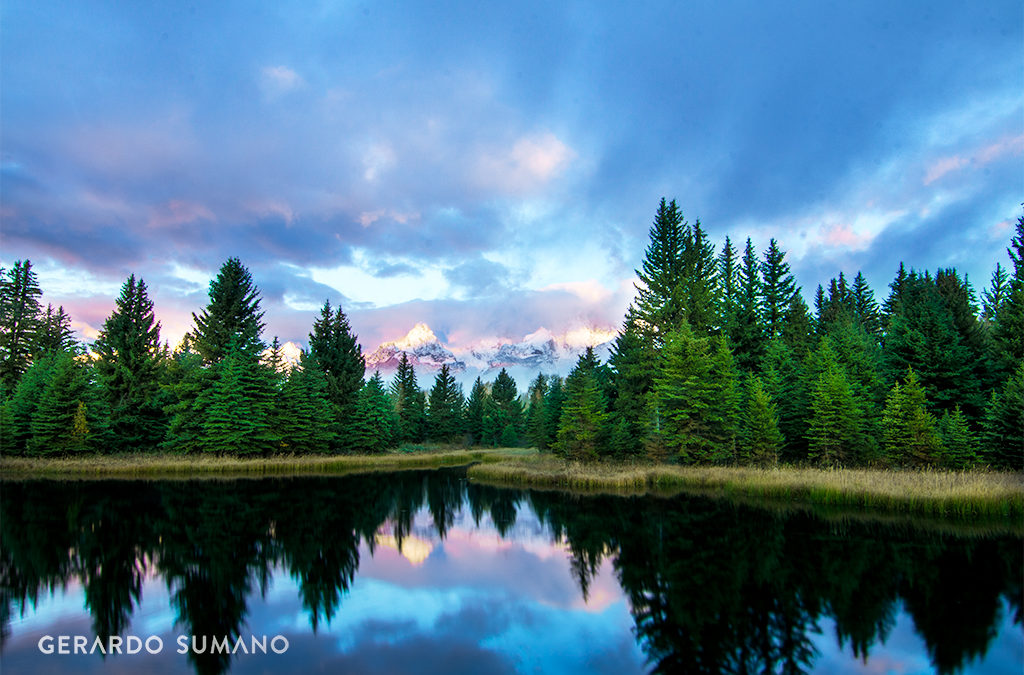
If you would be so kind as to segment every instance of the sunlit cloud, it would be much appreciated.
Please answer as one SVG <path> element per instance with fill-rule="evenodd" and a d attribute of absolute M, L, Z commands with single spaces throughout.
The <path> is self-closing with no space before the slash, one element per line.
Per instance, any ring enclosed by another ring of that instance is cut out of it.
<path fill-rule="evenodd" d="M 295 70 L 283 65 L 264 67 L 261 72 L 261 85 L 265 94 L 270 97 L 277 96 L 298 88 L 304 85 L 304 80 Z"/>

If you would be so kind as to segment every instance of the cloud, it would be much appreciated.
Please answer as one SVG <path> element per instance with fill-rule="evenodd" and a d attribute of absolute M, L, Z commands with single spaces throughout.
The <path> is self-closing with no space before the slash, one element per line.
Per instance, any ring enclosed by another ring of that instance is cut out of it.
<path fill-rule="evenodd" d="M 295 70 L 283 65 L 264 67 L 261 71 L 261 87 L 268 98 L 273 98 L 301 87 L 305 84 L 304 80 Z"/>
<path fill-rule="evenodd" d="M 551 132 L 520 137 L 507 149 L 485 151 L 478 161 L 474 171 L 480 184 L 489 189 L 496 189 L 506 194 L 519 195 L 537 191 L 561 175 L 577 154 Z"/>

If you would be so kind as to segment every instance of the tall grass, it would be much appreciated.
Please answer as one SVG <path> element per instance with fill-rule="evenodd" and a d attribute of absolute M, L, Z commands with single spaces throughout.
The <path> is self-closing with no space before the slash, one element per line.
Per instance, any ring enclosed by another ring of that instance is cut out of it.
<path fill-rule="evenodd" d="M 554 487 L 631 492 L 709 491 L 729 495 L 814 503 L 837 507 L 849 507 L 968 518 L 979 516 L 1024 519 L 1024 476 L 1016 473 L 973 471 L 902 470 L 726 467 L 688 467 L 665 465 L 617 463 L 584 464 L 564 461 L 548 456 L 521 458 L 474 466 L 469 469 L 470 478 L 509 485 Z"/>
<path fill-rule="evenodd" d="M 289 455 L 250 458 L 221 456 L 203 456 L 143 453 L 56 458 L 0 458 L 0 477 L 7 479 L 38 478 L 95 478 L 118 477 L 134 478 L 238 476 L 303 475 L 432 468 L 467 465 L 472 463 L 499 461 L 516 455 L 499 449 L 454 449 L 450 446 L 429 446 L 416 448 L 399 448 L 391 452 L 374 455 L 329 455 L 325 456 Z"/>

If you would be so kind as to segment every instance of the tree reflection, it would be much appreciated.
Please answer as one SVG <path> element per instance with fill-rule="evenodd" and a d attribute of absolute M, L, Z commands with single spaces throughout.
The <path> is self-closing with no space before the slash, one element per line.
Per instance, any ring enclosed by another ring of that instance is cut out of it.
<path fill-rule="evenodd" d="M 833 621 L 837 644 L 863 659 L 890 634 L 901 609 L 911 617 L 937 672 L 954 672 L 987 651 L 1007 605 L 1020 624 L 1023 557 L 1019 537 L 959 537 L 867 522 L 827 523 L 806 514 L 784 514 L 704 498 L 629 498 L 514 491 L 467 483 L 464 472 L 450 470 L 357 476 L 254 480 L 5 482 L 0 494 L 0 647 L 13 617 L 47 591 L 76 580 L 82 584 L 94 634 L 102 639 L 127 632 L 147 575 L 157 575 L 167 584 L 181 634 L 235 639 L 243 633 L 254 593 L 264 594 L 276 569 L 284 569 L 297 582 L 299 599 L 314 633 L 338 615 L 359 569 L 361 543 L 372 552 L 379 532 L 392 534 L 398 547 L 413 533 L 416 513 L 426 508 L 436 537 L 446 538 L 464 508 L 478 526 L 488 517 L 502 537 L 514 537 L 520 510 L 532 509 L 555 541 L 567 545 L 570 569 L 585 601 L 601 564 L 608 559 L 629 602 L 637 636 L 654 672 L 800 673 L 809 671 L 816 658 L 813 640 L 825 618 Z M 189 654 L 196 673 L 221 673 L 231 666 L 230 654 Z"/>

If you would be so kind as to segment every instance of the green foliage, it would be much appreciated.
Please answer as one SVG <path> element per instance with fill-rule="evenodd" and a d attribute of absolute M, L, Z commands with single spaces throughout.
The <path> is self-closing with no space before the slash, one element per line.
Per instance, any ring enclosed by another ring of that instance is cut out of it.
<path fill-rule="evenodd" d="M 47 370 L 48 377 L 30 421 L 31 435 L 28 439 L 26 450 L 28 455 L 64 455 L 82 452 L 93 448 L 96 441 L 102 437 L 103 421 L 100 415 L 101 409 L 93 379 L 92 367 L 87 361 L 67 352 L 55 352 L 52 357 L 52 366 Z"/>
<path fill-rule="evenodd" d="M 731 354 L 722 340 L 696 337 L 686 325 L 670 335 L 662 354 L 663 365 L 655 381 L 650 442 L 656 447 L 665 445 L 684 463 L 707 462 L 724 462 L 734 459 L 739 406 L 739 398 L 736 385 L 737 375 Z"/>
<path fill-rule="evenodd" d="M 783 439 L 778 426 L 778 413 L 775 405 L 758 377 L 752 376 L 748 378 L 746 395 L 747 401 L 743 419 L 741 456 L 745 461 L 763 466 L 777 464 Z"/>
<path fill-rule="evenodd" d="M 203 357 L 192 350 L 187 340 L 182 349 L 173 353 L 167 362 L 161 389 L 163 393 L 162 399 L 166 401 L 164 412 L 170 419 L 162 447 L 172 452 L 188 453 L 199 451 L 203 433 L 203 423 L 216 374 L 212 369 L 203 367 Z"/>
<path fill-rule="evenodd" d="M 554 376 L 549 379 L 548 388 L 544 400 L 544 421 L 543 428 L 547 447 L 553 447 L 557 439 L 557 434 L 566 395 L 562 378 Z"/>
<path fill-rule="evenodd" d="M 1011 241 L 1011 245 L 1007 250 L 1013 266 L 1013 273 L 1010 277 L 1005 299 L 1000 306 L 993 335 L 997 359 L 1004 372 L 1013 372 L 1020 363 L 1024 362 L 1024 215 L 1017 219 L 1015 236 Z"/>
<path fill-rule="evenodd" d="M 1024 363 L 1021 363 L 1000 389 L 992 392 L 982 423 L 983 459 L 991 465 L 1018 471 L 1024 469 Z"/>
<path fill-rule="evenodd" d="M 424 395 L 417 382 L 414 367 L 409 363 L 407 354 L 403 352 L 399 365 L 391 385 L 390 392 L 391 398 L 397 418 L 397 426 L 395 432 L 395 439 L 396 443 L 413 442 L 420 442 L 425 438 L 426 426 L 426 405 Z"/>
<path fill-rule="evenodd" d="M 771 238 L 768 249 L 764 252 L 764 259 L 760 266 L 762 278 L 761 282 L 763 322 L 767 339 L 771 339 L 781 335 L 784 317 L 797 293 L 796 284 L 790 270 L 789 264 L 785 261 L 785 252 L 781 250 L 775 238 Z"/>
<path fill-rule="evenodd" d="M 351 430 L 351 445 L 355 451 L 375 453 L 382 452 L 395 443 L 396 431 L 399 422 L 393 404 L 385 390 L 383 380 L 378 371 L 361 388 L 357 401 L 357 410 L 355 420 Z"/>
<path fill-rule="evenodd" d="M 883 419 L 886 455 L 896 463 L 920 466 L 936 465 L 940 457 L 942 441 L 939 435 L 935 418 L 927 411 L 925 392 L 912 369 L 909 369 L 902 385 L 898 381 L 892 388 L 887 398 Z"/>
<path fill-rule="evenodd" d="M 693 226 L 684 228 L 682 257 L 683 265 L 683 279 L 677 290 L 683 310 L 683 318 L 697 335 L 707 335 L 718 325 L 719 304 L 718 269 L 714 248 L 698 219 Z"/>
<path fill-rule="evenodd" d="M 435 379 L 435 383 L 429 394 L 426 419 L 428 440 L 442 442 L 450 442 L 463 434 L 463 408 L 465 401 L 461 391 L 450 371 L 447 364 L 443 364 Z"/>
<path fill-rule="evenodd" d="M 765 348 L 765 337 L 760 318 L 762 314 L 762 292 L 759 272 L 760 268 L 752 241 L 748 237 L 739 272 L 739 286 L 732 323 L 727 325 L 726 329 L 738 368 L 745 372 L 753 372 L 759 367 Z"/>
<path fill-rule="evenodd" d="M 598 458 L 607 449 L 608 431 L 608 405 L 600 380 L 600 365 L 590 347 L 585 354 L 580 357 L 566 380 L 564 401 L 554 448 L 556 454 L 573 460 L 589 460 Z"/>
<path fill-rule="evenodd" d="M 479 377 L 477 377 L 468 397 L 465 410 L 465 428 L 472 444 L 483 444 L 484 414 L 489 393 L 486 386 Z"/>
<path fill-rule="evenodd" d="M 56 351 L 76 351 L 77 343 L 73 336 L 71 325 L 71 318 L 60 305 L 55 311 L 52 304 L 48 304 L 46 310 L 41 316 L 35 341 L 34 351 L 38 355 Z"/>
<path fill-rule="evenodd" d="M 41 307 L 39 299 L 42 294 L 37 278 L 29 260 L 19 261 L 9 270 L 0 269 L 0 380 L 6 391 L 13 391 L 23 373 L 29 368 L 40 324 Z"/>
<path fill-rule="evenodd" d="M 4 454 L 15 455 L 24 455 L 32 438 L 31 423 L 42 397 L 53 377 L 55 365 L 61 353 L 55 353 L 38 358 L 22 376 L 10 397 L 3 404 L 4 427 L 0 436 L 0 448 Z"/>
<path fill-rule="evenodd" d="M 525 433 L 528 441 L 541 450 L 547 449 L 547 438 L 545 430 L 545 419 L 546 415 L 544 401 L 548 386 L 548 378 L 542 372 L 531 383 L 527 392 L 526 403 L 527 407 L 526 412 Z"/>
<path fill-rule="evenodd" d="M 763 382 L 765 390 L 776 406 L 778 417 L 778 426 L 783 438 L 780 455 L 783 460 L 790 462 L 799 462 L 806 459 L 808 450 L 807 437 L 809 410 L 809 388 L 802 360 L 796 357 L 784 340 L 774 340 L 769 343 L 763 364 Z"/>
<path fill-rule="evenodd" d="M 279 439 L 279 446 L 282 451 L 295 453 L 324 454 L 338 446 L 337 437 L 339 430 L 331 403 L 328 397 L 329 385 L 325 374 L 313 361 L 313 357 L 304 353 L 298 365 L 290 370 L 276 393 L 271 415 L 272 428 Z"/>
<path fill-rule="evenodd" d="M 96 372 L 110 411 L 110 425 L 114 450 L 153 450 L 165 436 L 167 420 L 158 398 L 166 353 L 160 342 L 160 325 L 155 319 L 153 302 L 149 299 L 145 282 L 131 275 L 123 285 L 112 314 L 106 319 L 92 348 L 96 356 Z"/>
<path fill-rule="evenodd" d="M 940 419 L 938 429 L 942 442 L 941 461 L 944 466 L 954 469 L 966 469 L 976 464 L 979 458 L 979 451 L 977 438 L 971 429 L 966 418 L 957 405 L 952 412 L 946 411 Z"/>
<path fill-rule="evenodd" d="M 830 349 L 825 352 L 821 370 L 810 393 L 810 416 L 808 426 L 808 458 L 827 466 L 859 462 L 868 449 L 865 441 L 863 413 L 842 367 L 835 359 Z"/>
<path fill-rule="evenodd" d="M 502 368 L 491 387 L 490 396 L 485 399 L 482 423 L 482 441 L 483 445 L 512 447 L 518 445 L 522 432 L 523 408 L 514 379 Z"/>
<path fill-rule="evenodd" d="M 357 341 L 357 336 L 353 334 L 347 317 L 340 306 L 333 312 L 329 301 L 325 301 L 319 318 L 314 322 L 313 329 L 309 336 L 309 346 L 313 364 L 323 372 L 326 378 L 328 399 L 331 403 L 335 420 L 341 430 L 339 440 L 343 449 L 348 437 L 347 428 L 351 425 L 359 392 L 364 385 L 365 365 L 361 348 Z"/>
<path fill-rule="evenodd" d="M 640 268 L 636 272 L 642 284 L 637 285 L 636 318 L 647 339 L 655 344 L 661 344 L 664 334 L 682 322 L 684 309 L 679 291 L 684 275 L 683 247 L 686 226 L 675 200 L 667 203 L 663 197 L 649 233 L 650 241 Z"/>
<path fill-rule="evenodd" d="M 802 358 L 815 346 L 816 340 L 814 335 L 815 331 L 808 308 L 797 288 L 783 317 L 781 328 L 781 339 L 789 348 L 796 358 Z"/>
<path fill-rule="evenodd" d="M 260 337 L 264 326 L 262 319 L 264 314 L 260 309 L 260 294 L 252 279 L 251 275 L 238 258 L 231 257 L 223 264 L 217 276 L 209 284 L 209 303 L 200 315 L 192 314 L 195 326 L 191 334 L 192 345 L 208 365 L 220 362 L 232 348 L 256 356 L 265 349 Z"/>
<path fill-rule="evenodd" d="M 882 315 L 879 307 L 874 298 L 874 294 L 862 273 L 859 270 L 855 277 L 852 289 L 853 309 L 854 317 L 864 331 L 876 342 L 880 342 L 882 335 Z"/>
<path fill-rule="evenodd" d="M 611 371 L 611 388 L 615 395 L 610 422 L 614 430 L 610 440 L 612 454 L 618 457 L 635 456 L 643 451 L 642 443 L 648 402 L 654 381 L 656 353 L 644 340 L 635 320 L 630 313 L 623 328 L 618 336 L 612 349 L 609 364 Z"/>
<path fill-rule="evenodd" d="M 263 454 L 279 449 L 280 439 L 272 426 L 275 392 L 273 384 L 276 376 L 246 349 L 232 345 L 226 355 L 214 368 L 216 378 L 206 404 L 199 447 L 202 452 L 222 454 Z"/>

